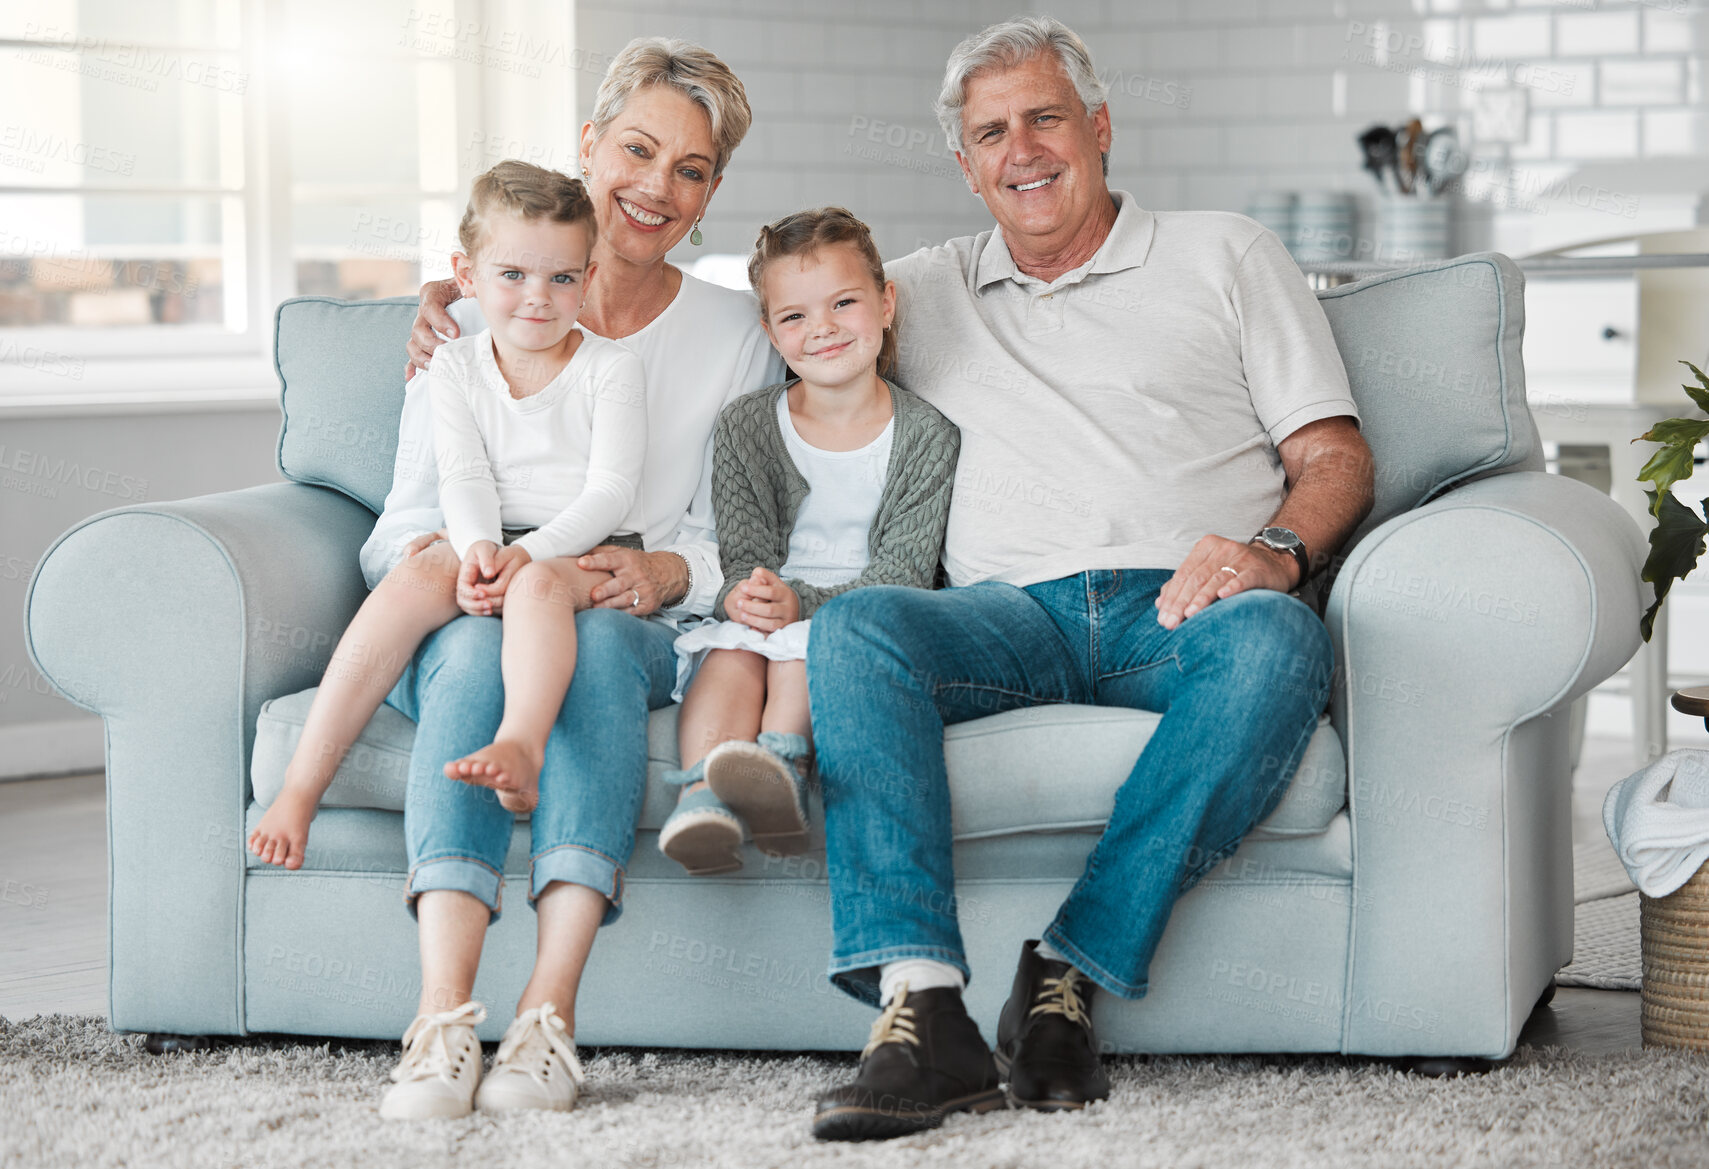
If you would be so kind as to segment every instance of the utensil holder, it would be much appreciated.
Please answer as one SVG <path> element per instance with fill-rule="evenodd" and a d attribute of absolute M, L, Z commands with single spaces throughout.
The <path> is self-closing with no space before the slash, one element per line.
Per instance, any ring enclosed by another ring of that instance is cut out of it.
<path fill-rule="evenodd" d="M 1447 198 L 1427 199 L 1392 197 L 1378 201 L 1378 238 L 1375 257 L 1378 262 L 1401 265 L 1445 258 L 1449 256 L 1452 202 Z"/>

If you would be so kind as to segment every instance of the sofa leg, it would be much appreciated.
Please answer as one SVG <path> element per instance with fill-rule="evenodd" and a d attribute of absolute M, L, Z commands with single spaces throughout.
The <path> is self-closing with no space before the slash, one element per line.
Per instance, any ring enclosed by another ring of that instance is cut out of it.
<path fill-rule="evenodd" d="M 213 1038 L 203 1035 L 188 1035 L 158 1032 L 149 1032 L 146 1038 L 144 1046 L 147 1052 L 154 1055 L 162 1055 L 207 1050 L 214 1046 Z"/>
<path fill-rule="evenodd" d="M 1398 1070 L 1430 1078 L 1452 1078 L 1464 1075 L 1479 1075 L 1487 1073 L 1497 1067 L 1497 1062 L 1487 1058 L 1472 1057 L 1430 1056 L 1426 1057 L 1404 1057 L 1393 1061 Z"/>
<path fill-rule="evenodd" d="M 1535 1005 L 1534 1010 L 1548 1005 L 1553 999 L 1556 993 L 1556 984 L 1551 980 L 1541 994 Z"/>

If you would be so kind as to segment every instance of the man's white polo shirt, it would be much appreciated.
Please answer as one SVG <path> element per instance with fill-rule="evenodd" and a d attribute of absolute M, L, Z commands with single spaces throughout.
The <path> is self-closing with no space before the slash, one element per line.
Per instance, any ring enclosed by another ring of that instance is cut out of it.
<path fill-rule="evenodd" d="M 1087 263 L 1048 284 L 1019 272 L 998 229 L 918 251 L 886 266 L 897 285 L 901 382 L 959 425 L 963 437 L 943 561 L 954 585 L 991 579 L 1026 585 L 1099 568 L 1174 569 L 1207 532 L 1245 542 L 1271 518 L 1284 496 L 1285 478 L 1275 445 L 1309 421 L 1357 413 L 1327 320 L 1293 260 L 1273 233 L 1244 216 L 1218 212 L 1149 212 L 1124 192 L 1113 192 L 1120 208 L 1109 237 Z"/>

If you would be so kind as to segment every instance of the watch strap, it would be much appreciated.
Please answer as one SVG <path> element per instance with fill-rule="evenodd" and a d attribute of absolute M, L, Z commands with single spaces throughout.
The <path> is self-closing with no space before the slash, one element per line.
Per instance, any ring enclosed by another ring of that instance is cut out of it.
<path fill-rule="evenodd" d="M 1279 545 L 1270 541 L 1263 530 L 1249 542 L 1261 543 L 1266 547 L 1276 551 L 1286 551 L 1292 554 L 1299 567 L 1300 573 L 1296 588 L 1302 588 L 1310 578 L 1311 574 L 1310 558 L 1302 539 L 1290 529 L 1281 528 L 1294 538 L 1292 545 Z"/>

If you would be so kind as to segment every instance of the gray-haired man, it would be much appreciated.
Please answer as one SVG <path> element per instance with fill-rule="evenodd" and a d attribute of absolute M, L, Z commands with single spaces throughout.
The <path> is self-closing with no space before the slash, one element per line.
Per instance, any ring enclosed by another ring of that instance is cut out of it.
<path fill-rule="evenodd" d="M 876 587 L 849 592 L 815 614 L 809 660 L 812 712 L 825 798 L 834 935 L 831 977 L 848 992 L 883 1008 L 855 1079 L 820 1098 L 813 1131 L 824 1140 L 893 1136 L 938 1124 L 946 1112 L 997 1107 L 1006 1099 L 1037 1108 L 1075 1108 L 1108 1094 L 1088 1013 L 1095 986 L 1127 999 L 1145 994 L 1147 967 L 1176 898 L 1236 845 L 1279 801 L 1326 699 L 1332 664 L 1327 632 L 1309 608 L 1289 595 L 1340 546 L 1371 506 L 1371 465 L 1327 320 L 1276 237 L 1246 218 L 1222 213 L 1150 213 L 1105 183 L 1110 117 L 1085 45 L 1059 21 L 1031 16 L 984 29 L 952 53 L 938 111 L 969 183 L 996 219 L 996 230 L 920 251 L 889 265 L 900 292 L 901 381 L 960 426 L 964 440 L 943 559 L 953 587 L 936 592 Z M 1038 942 L 1027 941 L 999 1029 L 996 1063 L 960 1000 L 968 972 L 954 910 L 949 797 L 942 753 L 943 725 L 1016 707 L 1062 701 L 1158 710 L 1165 715 L 1127 780 L 1081 877 Z M 1287 761 L 1280 770 L 1255 766 L 1265 755 Z M 848 677 L 888 683 L 849 688 Z"/>

